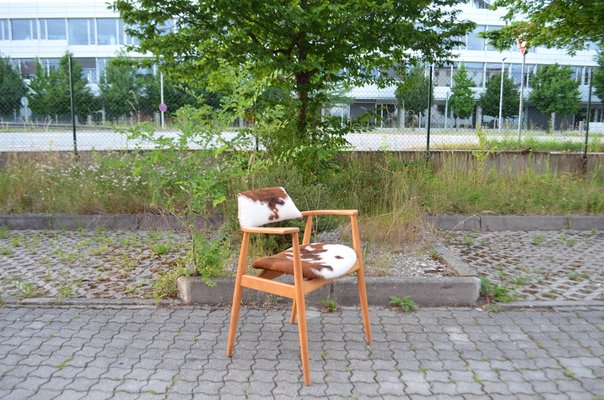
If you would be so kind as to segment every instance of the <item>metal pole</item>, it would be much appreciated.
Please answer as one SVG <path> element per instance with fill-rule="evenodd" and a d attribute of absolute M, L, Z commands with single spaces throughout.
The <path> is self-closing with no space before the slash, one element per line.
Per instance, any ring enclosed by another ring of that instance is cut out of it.
<path fill-rule="evenodd" d="M 78 155 L 77 144 L 76 121 L 76 106 L 74 92 L 74 88 L 72 62 L 72 58 L 69 54 L 68 61 L 68 65 L 70 92 L 70 104 L 72 120 L 73 144 L 74 155 L 77 159 Z"/>
<path fill-rule="evenodd" d="M 588 139 L 589 135 L 590 115 L 591 102 L 592 90 L 592 71 L 593 70 L 589 69 L 589 86 L 588 95 L 587 114 L 585 140 L 584 144 L 583 163 L 585 167 L 585 165 L 587 161 L 587 157 Z"/>
<path fill-rule="evenodd" d="M 520 97 L 519 101 L 518 124 L 518 138 L 519 142 L 521 140 L 522 118 L 523 104 L 524 82 L 524 74 L 525 66 L 526 52 L 523 54 L 521 70 L 521 76 Z"/>
<path fill-rule="evenodd" d="M 500 90 L 499 107 L 499 108 L 498 130 L 500 134 L 502 132 L 503 118 L 503 92 L 504 84 L 503 86 L 504 80 L 504 62 L 507 58 L 503 58 L 501 64 Z"/>
<path fill-rule="evenodd" d="M 430 65 L 429 88 L 428 110 L 427 121 L 427 135 L 426 152 L 426 156 L 427 160 L 429 160 L 430 152 L 430 132 L 431 118 L 432 96 L 433 74 L 433 65 Z"/>
<path fill-rule="evenodd" d="M 449 91 L 447 90 L 446 94 L 445 103 L 445 107 L 444 118 L 445 116 L 444 124 L 444 128 L 446 131 L 448 124 L 448 115 Z"/>
<path fill-rule="evenodd" d="M 163 104 L 164 104 L 164 90 L 163 73 L 160 72 L 160 103 Z M 160 119 L 161 127 L 163 130 L 164 126 L 164 111 L 160 110 Z"/>

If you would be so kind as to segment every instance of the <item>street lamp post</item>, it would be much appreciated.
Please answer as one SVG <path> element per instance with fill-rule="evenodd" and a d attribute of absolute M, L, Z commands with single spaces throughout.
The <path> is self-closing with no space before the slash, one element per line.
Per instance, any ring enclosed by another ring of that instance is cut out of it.
<path fill-rule="evenodd" d="M 499 108 L 498 129 L 499 133 L 501 133 L 502 129 L 503 121 L 503 90 L 504 84 L 503 86 L 504 76 L 504 61 L 507 59 L 504 57 L 501 62 L 501 67 L 500 88 Z"/>

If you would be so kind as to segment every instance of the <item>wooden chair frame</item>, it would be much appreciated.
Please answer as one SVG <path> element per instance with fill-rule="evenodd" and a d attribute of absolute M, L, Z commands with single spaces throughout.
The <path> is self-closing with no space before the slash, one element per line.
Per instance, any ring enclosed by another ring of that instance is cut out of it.
<path fill-rule="evenodd" d="M 329 283 L 328 279 L 304 279 L 301 265 L 299 235 L 299 228 L 257 227 L 241 227 L 243 234 L 236 277 L 227 346 L 227 356 L 232 357 L 242 297 L 243 288 L 248 288 L 292 299 L 293 301 L 290 322 L 295 323 L 296 317 L 298 322 L 299 340 L 304 381 L 307 386 L 311 383 L 310 377 L 305 300 L 305 295 Z M 283 273 L 266 270 L 257 275 L 246 275 L 249 242 L 250 234 L 267 234 L 290 235 L 292 239 L 294 274 L 294 285 L 272 280 Z M 357 256 L 357 261 L 346 274 L 356 272 L 358 292 L 365 335 L 367 343 L 371 343 L 371 333 L 366 292 L 365 279 L 357 217 L 357 210 L 316 210 L 302 212 L 302 216 L 307 218 L 302 245 L 309 244 L 312 230 L 314 216 L 326 215 L 349 216 L 351 224 L 353 248 Z"/>

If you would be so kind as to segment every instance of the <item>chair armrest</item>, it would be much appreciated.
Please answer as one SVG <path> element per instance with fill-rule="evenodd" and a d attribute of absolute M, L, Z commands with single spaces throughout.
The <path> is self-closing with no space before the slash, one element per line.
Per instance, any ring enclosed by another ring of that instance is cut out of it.
<path fill-rule="evenodd" d="M 309 216 L 322 215 L 332 215 L 349 216 L 353 216 L 358 214 L 358 210 L 311 210 L 309 211 L 302 211 L 301 214 L 305 217 Z"/>
<path fill-rule="evenodd" d="M 241 231 L 249 233 L 268 234 L 278 234 L 282 235 L 298 233 L 300 229 L 296 227 L 287 227 L 283 228 L 277 227 L 241 227 Z"/>

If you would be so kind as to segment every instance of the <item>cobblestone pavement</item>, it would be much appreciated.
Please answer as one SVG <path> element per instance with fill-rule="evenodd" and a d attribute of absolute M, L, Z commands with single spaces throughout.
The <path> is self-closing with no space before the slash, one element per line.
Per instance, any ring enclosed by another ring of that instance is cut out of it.
<path fill-rule="evenodd" d="M 20 298 L 35 297 L 76 298 L 149 298 L 152 294 L 153 283 L 165 272 L 175 265 L 186 253 L 186 247 L 189 242 L 188 236 L 181 233 L 146 231 L 90 231 L 86 230 L 66 231 L 0 230 L 0 297 L 7 296 Z M 431 259 L 427 251 L 419 254 L 396 253 L 383 250 L 377 246 L 368 246 L 367 265 L 371 265 L 367 275 L 381 276 L 385 275 L 408 276 L 445 275 L 449 273 L 443 264 Z M 229 272 L 235 273 L 235 263 L 231 262 L 224 268 Z"/>
<path fill-rule="evenodd" d="M 474 309 L 428 309 L 406 314 L 390 309 L 370 308 L 374 340 L 369 347 L 365 345 L 358 309 L 349 308 L 331 314 L 309 309 L 310 366 L 313 385 L 303 386 L 301 379 L 296 326 L 288 324 L 289 310 L 243 310 L 233 359 L 224 356 L 229 310 L 225 308 L 38 308 L 9 306 L 0 309 L 0 399 L 198 399 L 334 398 L 441 399 L 601 399 L 604 392 L 604 310 L 600 308 L 563 308 L 556 311 L 518 310 L 490 313 Z"/>
<path fill-rule="evenodd" d="M 186 235 L 169 232 L 89 231 L 36 231 L 32 230 L 18 231 L 17 230 L 0 232 L 0 293 L 15 297 L 64 297 L 111 298 L 116 299 L 149 297 L 152 285 L 162 272 L 175 265 L 179 257 L 184 255 L 183 244 L 186 240 Z"/>
<path fill-rule="evenodd" d="M 485 275 L 491 280 L 511 288 L 519 300 L 604 300 L 604 231 L 579 231 L 545 232 L 533 231 L 531 232 L 448 232 L 445 245 L 464 261 L 475 268 L 481 275 Z"/>

